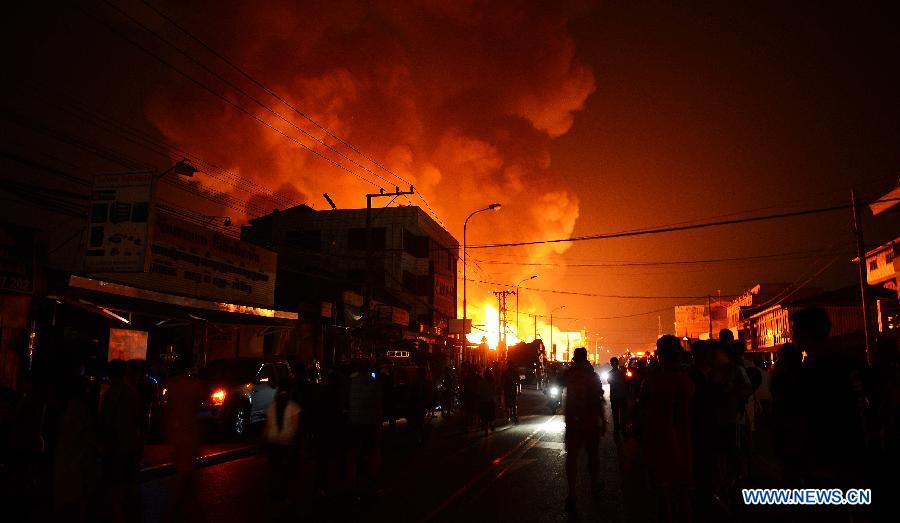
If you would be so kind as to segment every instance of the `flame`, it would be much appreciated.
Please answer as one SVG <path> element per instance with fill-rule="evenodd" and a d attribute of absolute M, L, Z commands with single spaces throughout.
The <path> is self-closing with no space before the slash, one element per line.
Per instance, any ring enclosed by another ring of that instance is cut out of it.
<path fill-rule="evenodd" d="M 470 303 L 468 310 L 468 317 L 472 319 L 473 327 L 472 332 L 467 335 L 467 341 L 472 344 L 479 344 L 485 341 L 491 350 L 497 350 L 500 346 L 500 338 L 499 311 L 496 305 L 491 303 L 488 298 L 478 303 Z M 544 342 L 547 352 L 547 359 L 563 362 L 567 349 L 571 360 L 571 352 L 578 347 L 585 346 L 586 342 L 581 331 L 568 331 L 560 329 L 558 324 L 553 324 L 553 343 L 557 347 L 554 355 L 549 346 L 551 337 L 550 323 L 538 317 L 537 326 L 537 336 Z M 519 333 L 515 333 L 515 309 L 509 308 L 507 319 L 506 334 L 507 346 L 515 345 L 521 341 L 530 342 L 534 340 L 535 336 L 534 309 L 520 310 Z"/>

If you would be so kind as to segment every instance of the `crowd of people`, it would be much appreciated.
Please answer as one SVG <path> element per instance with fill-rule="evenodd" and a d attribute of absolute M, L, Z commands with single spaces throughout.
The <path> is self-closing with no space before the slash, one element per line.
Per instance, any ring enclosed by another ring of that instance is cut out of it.
<path fill-rule="evenodd" d="M 499 408 L 503 419 L 518 423 L 518 396 L 521 386 L 520 374 L 513 364 L 509 363 L 504 367 L 497 362 L 480 372 L 474 364 L 464 363 L 461 368 L 460 374 L 462 386 L 460 402 L 463 412 L 461 429 L 465 432 L 476 426 L 485 436 L 494 431 Z"/>
<path fill-rule="evenodd" d="M 875 506 L 889 503 L 898 446 L 898 346 L 890 339 L 876 342 L 871 366 L 849 352 L 830 335 L 829 316 L 821 309 L 807 308 L 792 315 L 793 341 L 780 347 L 773 363 L 751 357 L 726 329 L 715 340 L 686 341 L 667 334 L 657 340 L 655 356 L 634 376 L 614 357 L 608 373 L 611 426 L 624 474 L 640 469 L 658 504 L 656 514 L 661 521 L 729 521 L 741 512 L 739 490 L 759 479 L 752 469 L 764 439 L 777 461 L 777 482 L 764 485 L 791 488 L 872 488 Z M 510 363 L 480 369 L 468 363 L 434 377 L 430 367 L 377 365 L 372 361 L 336 366 L 320 377 L 317 367 L 294 366 L 294 380 L 281 383 L 266 413 L 262 436 L 270 468 L 271 505 L 276 513 L 290 511 L 301 475 L 310 496 L 328 498 L 347 495 L 360 504 L 377 497 L 384 423 L 392 431 L 398 418 L 405 418 L 410 441 L 422 443 L 427 433 L 427 418 L 440 407 L 464 433 L 474 429 L 487 437 L 500 422 L 519 423 L 518 398 L 522 384 L 519 369 Z M 52 501 L 53 511 L 67 519 L 128 521 L 140 519 L 139 473 L 148 432 L 141 364 L 114 360 L 107 365 L 107 384 L 85 379 L 83 370 L 73 366 L 52 381 L 53 386 L 34 390 L 26 383 L 14 410 L 4 476 L 18 481 L 3 488 L 19 503 L 11 506 L 14 518 L 26 519 L 17 509 Z M 577 461 L 586 452 L 592 492 L 604 489 L 599 473 L 599 441 L 607 426 L 604 388 L 584 349 L 577 348 L 569 365 L 547 380 L 565 391 L 567 509 L 577 510 Z M 204 440 L 198 409 L 208 391 L 187 369 L 168 376 L 165 416 L 160 437 L 174 450 L 175 490 L 166 519 L 203 521 L 203 509 L 198 505 L 196 461 Z"/>
<path fill-rule="evenodd" d="M 792 315 L 793 343 L 782 345 L 773 364 L 748 358 L 742 343 L 735 341 L 731 331 L 723 329 L 718 340 L 700 340 L 687 347 L 681 339 L 667 334 L 658 339 L 656 355 L 645 372 L 629 381 L 615 357 L 609 374 L 611 408 L 614 432 L 626 470 L 640 460 L 657 503 L 659 521 L 729 521 L 741 510 L 739 489 L 760 480 L 751 470 L 755 449 L 764 433 L 772 443 L 778 477 L 765 485 L 789 488 L 871 488 L 880 495 L 880 506 L 893 502 L 886 497 L 897 462 L 898 350 L 895 341 L 881 340 L 875 348 L 874 365 L 866 367 L 863 359 L 849 354 L 830 334 L 828 313 L 818 308 L 806 308 Z M 831 510 L 828 514 L 847 520 L 847 514 Z"/>

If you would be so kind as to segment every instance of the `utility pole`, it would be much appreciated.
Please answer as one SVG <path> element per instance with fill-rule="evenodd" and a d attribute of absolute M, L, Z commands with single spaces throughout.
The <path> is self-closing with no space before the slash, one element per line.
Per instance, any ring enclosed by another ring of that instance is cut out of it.
<path fill-rule="evenodd" d="M 507 344 L 506 332 L 508 321 L 507 314 L 506 297 L 517 293 L 515 291 L 505 290 L 492 292 L 498 297 L 498 345 L 502 342 L 504 349 L 504 360 L 506 356 Z"/>
<path fill-rule="evenodd" d="M 563 305 L 551 310 L 549 315 L 550 321 L 550 349 L 553 354 L 553 361 L 556 361 L 556 353 L 555 348 L 553 344 L 553 313 L 566 307 L 567 306 Z"/>
<path fill-rule="evenodd" d="M 373 198 L 391 197 L 395 198 L 404 195 L 410 195 L 414 194 L 414 188 L 411 184 L 409 191 L 400 191 L 399 187 L 395 187 L 395 191 L 387 194 L 382 187 L 379 193 L 372 193 L 366 194 L 366 201 L 367 205 L 365 218 L 366 240 L 366 283 L 364 297 L 364 314 L 366 318 L 370 318 L 370 311 L 374 285 L 373 264 L 372 257 L 373 253 L 372 238 L 372 202 Z"/>
<path fill-rule="evenodd" d="M 859 280 L 862 316 L 864 327 L 866 356 L 867 362 L 870 366 L 873 364 L 873 356 L 869 312 L 869 302 L 867 278 L 867 272 L 864 243 L 863 233 L 861 224 L 856 190 L 852 188 L 851 193 L 852 223 L 853 231 L 855 237 L 858 262 L 858 276 Z"/>

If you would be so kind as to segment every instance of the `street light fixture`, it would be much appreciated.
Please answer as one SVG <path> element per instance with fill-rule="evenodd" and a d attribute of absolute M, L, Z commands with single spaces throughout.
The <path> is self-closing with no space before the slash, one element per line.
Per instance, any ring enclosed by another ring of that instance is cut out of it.
<path fill-rule="evenodd" d="M 550 325 L 550 349 L 553 354 L 553 361 L 556 361 L 556 352 L 555 348 L 553 344 L 553 313 L 566 307 L 566 305 L 562 305 L 550 311 L 549 315 Z"/>
<path fill-rule="evenodd" d="M 521 338 L 519 334 L 519 300 L 520 286 L 527 281 L 537 278 L 537 275 L 535 274 L 520 281 L 516 286 L 516 336 Z"/>
<path fill-rule="evenodd" d="M 486 207 L 472 212 L 466 219 L 464 223 L 463 240 L 463 330 L 466 331 L 467 317 L 467 277 L 466 262 L 467 256 L 466 252 L 467 244 L 467 226 L 470 219 L 476 214 L 487 211 L 499 210 L 501 207 L 501 203 L 491 203 Z M 464 331 L 463 339 L 465 340 L 465 333 Z"/>
<path fill-rule="evenodd" d="M 172 171 L 176 174 L 187 177 L 191 177 L 200 170 L 190 164 L 187 159 L 183 159 L 164 171 L 154 176 L 154 178 L 157 179 L 161 178 Z"/>

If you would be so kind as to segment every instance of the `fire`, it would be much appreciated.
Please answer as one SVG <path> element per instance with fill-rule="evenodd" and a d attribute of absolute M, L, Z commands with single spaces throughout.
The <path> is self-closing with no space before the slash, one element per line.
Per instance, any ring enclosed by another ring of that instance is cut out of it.
<path fill-rule="evenodd" d="M 498 350 L 500 339 L 499 311 L 496 306 L 486 299 L 480 303 L 470 303 L 468 309 L 468 317 L 472 319 L 473 327 L 471 333 L 467 335 L 468 342 L 472 344 L 479 344 L 485 341 L 491 350 Z M 569 331 L 561 330 L 557 324 L 553 325 L 552 333 L 553 342 L 556 347 L 555 355 L 550 349 L 551 329 L 549 323 L 542 318 L 538 318 L 537 325 L 537 337 L 541 339 L 546 347 L 548 360 L 563 361 L 567 350 L 571 359 L 571 351 L 578 347 L 583 346 L 587 343 L 580 331 Z M 513 346 L 521 341 L 532 342 L 535 336 L 534 309 L 520 309 L 519 314 L 520 333 L 515 333 L 515 310 L 510 309 L 508 313 L 506 331 L 506 338 L 507 346 Z"/>

